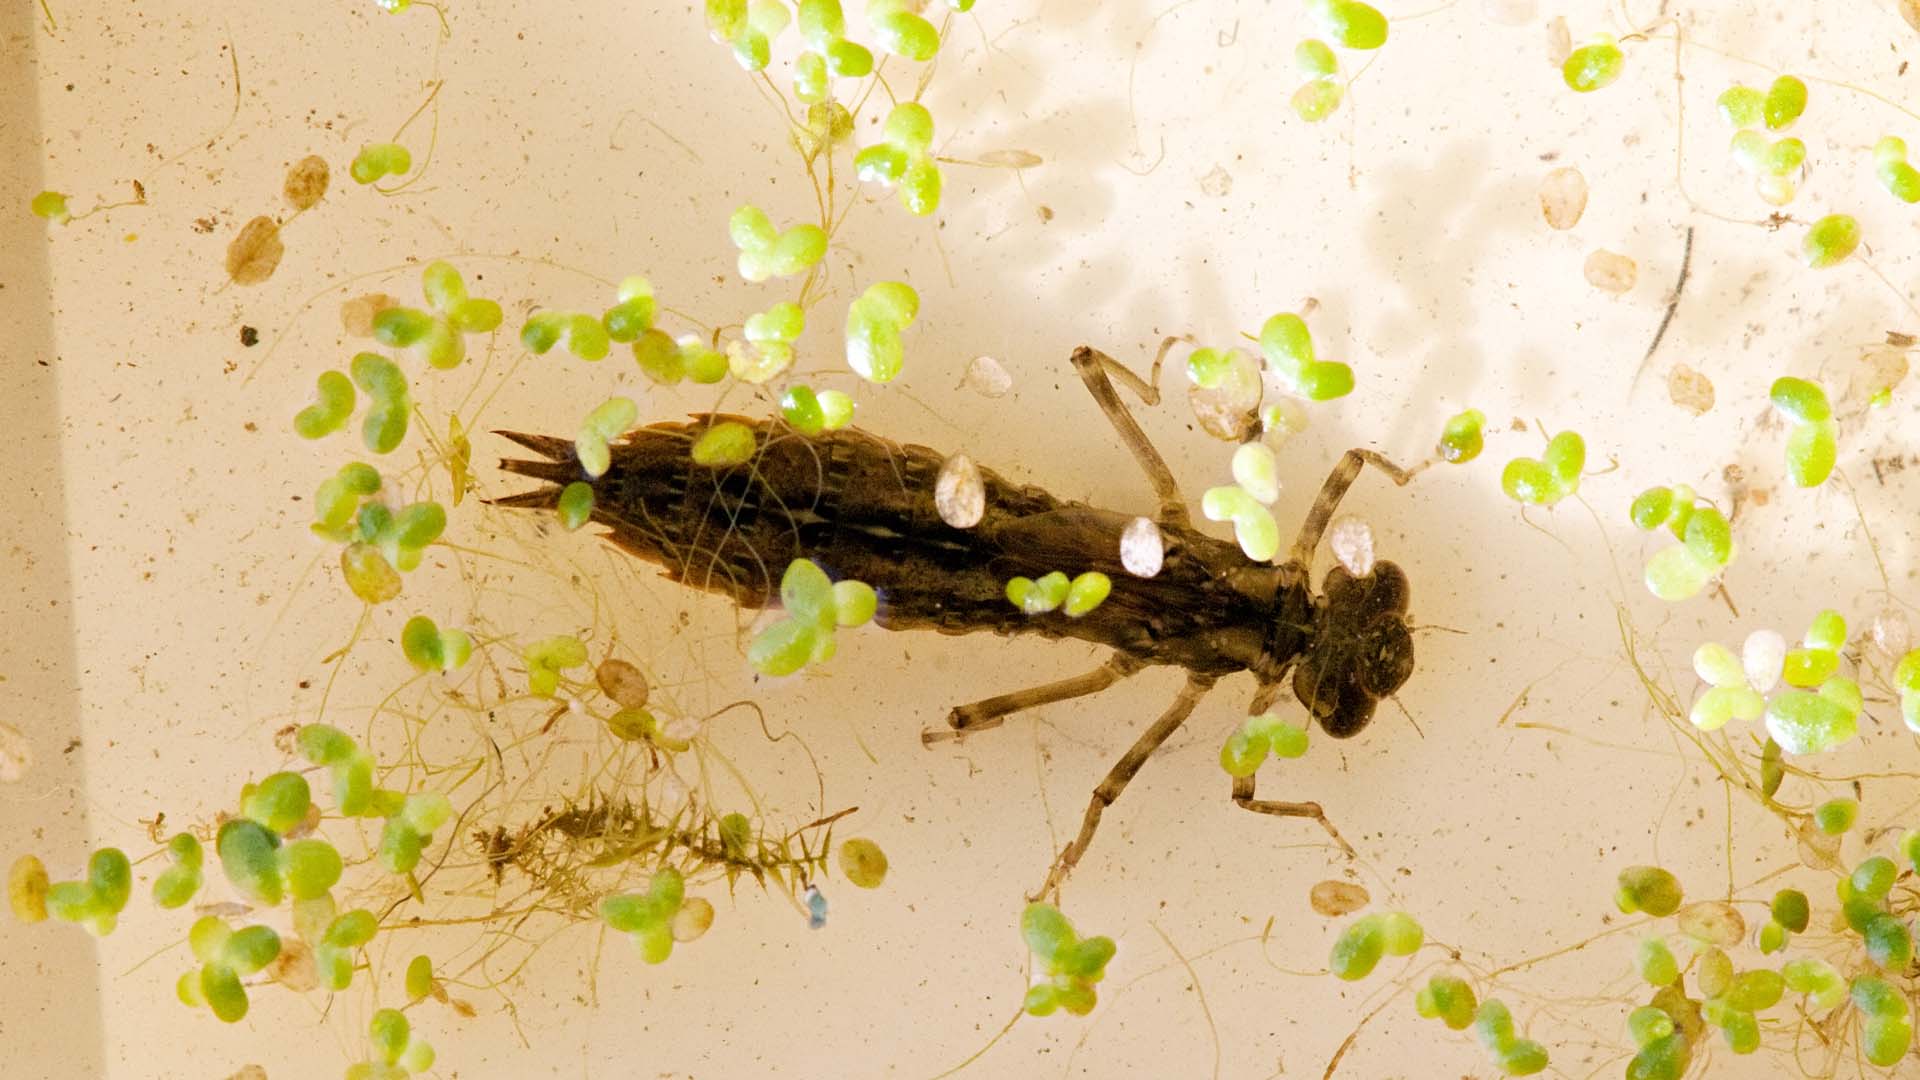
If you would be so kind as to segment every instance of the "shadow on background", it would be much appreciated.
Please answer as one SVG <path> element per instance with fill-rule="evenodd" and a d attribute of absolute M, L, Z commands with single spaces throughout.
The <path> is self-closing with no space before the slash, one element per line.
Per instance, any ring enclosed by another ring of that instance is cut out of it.
<path fill-rule="evenodd" d="M 24 733 L 36 763 L 21 781 L 0 788 L 0 858 L 8 863 L 27 851 L 58 859 L 48 867 L 55 879 L 74 876 L 89 842 L 77 689 L 58 401 L 46 223 L 23 212 L 28 199 L 43 187 L 39 107 L 33 61 L 41 28 L 36 6 L 20 2 L 0 11 L 0 41 L 17 62 L 0 64 L 0 230 L 0 322 L 9 328 L 10 348 L 0 366 L 0 431 L 7 435 L 7 514 L 0 517 L 0 555 L 5 567 L 0 590 L 0 716 Z M 10 917 L 0 918 L 0 1043 L 11 1063 L 59 1063 L 60 1077 L 98 1076 L 104 1073 L 98 970 L 83 934 L 72 926 L 24 926 Z M 47 963 L 58 952 L 70 962 Z M 8 1071 L 23 1078 L 47 1074 Z"/>

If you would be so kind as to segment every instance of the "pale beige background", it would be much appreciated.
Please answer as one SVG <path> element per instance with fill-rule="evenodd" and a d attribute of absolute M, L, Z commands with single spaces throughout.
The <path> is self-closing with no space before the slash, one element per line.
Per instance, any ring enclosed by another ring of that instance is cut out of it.
<path fill-rule="evenodd" d="M 1282 521 L 1295 522 L 1337 451 L 1354 444 L 1417 459 L 1450 413 L 1477 404 L 1498 429 L 1483 460 L 1396 492 L 1369 476 L 1350 501 L 1412 576 L 1417 617 L 1462 632 L 1426 634 L 1403 703 L 1363 736 L 1262 774 L 1262 794 L 1319 798 L 1364 855 L 1348 865 L 1307 828 L 1236 811 L 1214 758 L 1251 688 L 1229 680 L 1130 788 L 1066 892 L 1073 919 L 1122 943 L 1093 1017 L 1020 1023 L 968 1076 L 1316 1076 L 1388 975 L 1350 986 L 1316 976 L 1336 928 L 1306 907 L 1312 882 L 1350 874 L 1485 968 L 1546 952 L 1605 928 L 1618 867 L 1660 859 L 1704 896 L 1793 862 L 1792 845 L 1743 802 L 1730 810 L 1710 771 L 1679 759 L 1621 659 L 1615 602 L 1658 639 L 1657 661 L 1681 668 L 1694 642 L 1771 624 L 1792 635 L 1828 603 L 1863 621 L 1884 603 L 1848 492 L 1780 487 L 1778 430 L 1764 425 L 1766 383 L 1787 370 L 1845 386 L 1861 346 L 1920 319 L 1861 263 L 1814 275 L 1796 260 L 1800 232 L 1719 221 L 1765 214 L 1726 158 L 1712 95 L 1763 70 L 1697 50 L 1686 53 L 1686 199 L 1676 185 L 1673 45 L 1635 46 L 1626 79 L 1602 95 L 1570 96 L 1545 58 L 1546 19 L 1623 30 L 1618 5 L 1544 2 L 1513 27 L 1470 0 L 1404 24 L 1333 122 L 1309 128 L 1288 112 L 1296 5 L 1205 0 L 1183 5 L 982 2 L 952 33 L 930 95 L 947 155 L 1026 149 L 1046 162 L 1024 174 L 949 166 L 946 203 L 931 224 L 886 203 L 860 212 L 830 259 L 862 280 L 907 274 L 924 300 L 897 386 L 860 392 L 861 424 L 893 437 L 958 450 L 1075 499 L 1145 510 L 1150 494 L 1064 362 L 1084 342 L 1138 363 L 1165 332 L 1221 341 L 1313 296 L 1322 354 L 1352 362 L 1361 385 L 1286 449 Z M 409 261 L 451 256 L 517 316 L 528 302 L 596 306 L 605 290 L 575 273 L 467 252 L 548 259 L 607 278 L 644 271 L 670 303 L 718 322 L 771 298 L 733 279 L 723 223 L 747 199 L 788 221 L 812 210 L 777 114 L 682 5 L 455 3 L 444 44 L 428 11 L 387 19 L 366 2 L 279 6 L 56 3 L 57 34 L 15 0 L 1 25 L 0 302 L 7 514 L 0 522 L 0 715 L 28 732 L 38 765 L 0 796 L 0 838 L 72 872 L 89 843 L 142 848 L 140 818 L 205 819 L 278 758 L 269 733 L 315 708 L 320 662 L 350 631 L 355 612 L 314 582 L 274 621 L 315 558 L 305 499 L 332 458 L 285 433 L 317 370 L 346 359 L 332 286 Z M 620 627 L 701 675 L 679 690 L 691 710 L 753 692 L 818 753 L 830 809 L 859 804 L 855 829 L 884 843 L 895 867 L 883 891 L 833 887 L 830 928 L 811 933 L 785 901 L 744 888 L 708 937 L 655 970 L 584 932 L 552 941 L 504 999 L 473 993 L 480 1019 L 417 1013 L 449 1076 L 925 1077 L 961 1061 L 1002 1025 L 1024 990 L 1016 913 L 1098 776 L 1177 685 L 1166 671 L 954 747 L 920 747 L 950 704 L 1090 667 L 1078 645 L 854 633 L 820 675 L 753 688 L 721 605 L 683 594 L 575 539 L 550 541 L 622 597 Z M 337 1076 L 357 1050 L 369 1002 L 259 993 L 247 1022 L 229 1029 L 170 1000 L 182 949 L 126 975 L 181 928 L 140 903 L 96 951 L 73 928 L 0 926 L 0 1032 L 10 1077 L 218 1077 L 255 1060 L 274 1077 Z M 1915 34 L 1886 5 L 1674 4 L 1692 33 L 1718 48 L 1914 101 Z M 1744 512 L 1730 585 L 1744 619 L 1707 600 L 1665 608 L 1642 591 L 1625 503 L 1644 486 L 1682 480 L 1723 501 L 1729 463 L 1775 497 Z M 287 259 L 267 285 L 223 288 L 222 251 L 247 217 L 276 212 L 285 166 L 318 152 L 341 173 L 361 142 L 383 138 L 444 77 L 436 158 L 420 186 L 390 201 L 346 182 L 286 230 Z M 1861 161 L 1874 138 L 1920 122 L 1818 83 L 1804 127 L 1815 167 L 1793 214 L 1856 211 L 1875 267 L 1902 291 L 1916 275 L 1914 215 L 1882 193 Z M 1625 1010 L 1567 1000 L 1630 988 L 1627 946 L 1617 938 L 1514 980 L 1508 998 L 1566 1076 L 1618 1075 Z M 1876 477 L 1869 459 L 1912 453 L 1912 388 L 1844 433 L 1842 464 L 1902 597 L 1913 600 L 1913 473 Z M 1489 1076 L 1473 1040 L 1417 1020 L 1403 998 L 1348 1053 L 1342 1077 Z M 1541 444 L 1513 418 L 1587 434 L 1593 515 L 1571 501 L 1528 527 L 1496 488 L 1500 464 Z M 607 392 L 645 390 L 630 368 L 549 359 L 522 369 L 486 421 L 558 433 Z M 1225 478 L 1227 455 L 1172 405 L 1142 414 L 1191 496 Z M 42 186 L 115 200 L 138 178 L 150 203 L 49 231 L 22 209 Z M 812 771 L 733 732 L 786 814 L 816 813 Z M 1533 192 L 1562 163 L 1586 172 L 1593 201 L 1570 234 L 1543 226 Z M 1686 300 L 1636 396 L 1627 383 L 1663 312 L 1689 225 L 1697 228 Z M 1851 763 L 1912 770 L 1915 747 L 1882 703 Z M 1665 401 L 1664 372 L 1679 359 L 1714 379 L 1720 404 L 1697 420 Z M 1596 246 L 1636 258 L 1640 283 L 1617 300 L 1587 286 L 1579 266 Z M 363 710 L 401 674 L 391 648 L 351 667 L 341 701 Z M 970 357 L 1004 358 L 1016 388 L 999 402 L 953 390 Z M 1867 788 L 1870 825 L 1912 813 L 1909 783 Z M 1711 1076 L 1789 1075 L 1791 1059 L 1724 1060 Z M 650 419 L 711 405 L 711 396 L 646 392 Z M 834 326 L 809 331 L 810 366 L 833 367 Z M 507 569 L 490 586 L 529 597 L 544 586 Z M 475 437 L 488 491 L 503 444 Z M 411 270 L 354 285 L 413 294 Z"/>

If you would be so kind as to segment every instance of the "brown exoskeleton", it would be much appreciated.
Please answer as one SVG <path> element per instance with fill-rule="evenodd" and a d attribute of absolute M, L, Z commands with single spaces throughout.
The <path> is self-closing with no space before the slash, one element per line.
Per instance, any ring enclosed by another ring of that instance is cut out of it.
<path fill-rule="evenodd" d="M 1186 668 L 1188 680 L 1168 709 L 1132 745 L 1096 787 L 1077 836 L 1060 852 L 1038 895 L 1052 893 L 1085 852 L 1103 815 L 1152 753 L 1179 728 L 1219 677 L 1245 670 L 1259 683 L 1250 711 L 1262 712 L 1276 700 L 1289 675 L 1295 695 L 1331 737 L 1349 738 L 1369 724 L 1379 699 L 1397 691 L 1414 669 L 1407 576 L 1384 560 L 1362 579 L 1336 566 L 1315 594 L 1308 575 L 1313 555 L 1341 498 L 1368 462 L 1402 485 L 1414 475 L 1367 450 L 1349 450 L 1325 482 L 1283 564 L 1253 562 L 1236 546 L 1196 531 L 1170 471 L 1118 396 L 1110 373 L 1154 405 L 1159 391 L 1105 355 L 1083 346 L 1071 361 L 1158 493 L 1164 567 L 1152 578 L 1129 575 L 1120 562 L 1120 537 L 1132 516 L 1070 502 L 981 468 L 987 511 L 973 528 L 945 524 L 933 501 L 942 455 L 850 428 L 807 437 L 776 421 L 707 415 L 639 428 L 614 446 L 609 470 L 596 480 L 585 476 L 567 439 L 500 432 L 548 460 L 502 460 L 502 469 L 555 485 L 498 500 L 505 507 L 553 508 L 562 485 L 586 479 L 594 488 L 593 518 L 618 548 L 664 567 L 669 577 L 757 609 L 777 603 L 779 578 L 791 559 L 810 558 L 834 578 L 864 580 L 879 594 L 875 622 L 886 628 L 1071 637 L 1112 648 L 1111 659 L 1084 674 L 953 708 L 948 738 L 993 727 L 1015 712 L 1100 691 L 1151 664 Z M 1026 614 L 1007 601 L 1005 583 L 1016 575 L 1037 577 L 1056 569 L 1104 571 L 1113 581 L 1108 599 L 1086 615 Z M 690 445 L 702 430 L 723 418 L 746 424 L 755 432 L 756 454 L 737 468 L 704 468 L 691 462 Z M 1256 800 L 1253 776 L 1233 780 L 1232 800 L 1251 812 L 1313 818 L 1352 855 L 1317 803 Z"/>

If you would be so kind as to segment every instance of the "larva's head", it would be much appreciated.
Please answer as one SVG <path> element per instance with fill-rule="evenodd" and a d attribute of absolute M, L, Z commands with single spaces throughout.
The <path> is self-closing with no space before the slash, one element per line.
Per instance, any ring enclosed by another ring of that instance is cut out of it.
<path fill-rule="evenodd" d="M 1381 561 L 1362 579 L 1337 566 L 1327 574 L 1317 609 L 1312 643 L 1294 666 L 1293 685 L 1296 696 L 1332 738 L 1349 738 L 1370 723 L 1379 700 L 1396 692 L 1410 678 L 1414 665 L 1413 641 L 1406 622 L 1411 590 L 1406 574 L 1394 563 Z"/>

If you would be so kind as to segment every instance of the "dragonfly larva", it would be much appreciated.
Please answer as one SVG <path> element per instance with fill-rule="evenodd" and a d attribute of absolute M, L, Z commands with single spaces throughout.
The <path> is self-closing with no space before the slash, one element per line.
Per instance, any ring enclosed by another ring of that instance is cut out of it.
<path fill-rule="evenodd" d="M 1097 351 L 1082 347 L 1071 362 L 1157 491 L 1163 566 L 1153 577 L 1133 576 L 1121 566 L 1120 537 L 1135 516 L 1072 502 L 981 468 L 986 510 L 976 525 L 959 529 L 943 521 L 934 500 L 943 455 L 851 428 L 806 437 L 779 421 L 711 414 L 638 428 L 614 445 L 607 472 L 593 479 L 580 467 L 569 439 L 501 431 L 545 460 L 503 460 L 501 468 L 551 485 L 498 500 L 508 507 L 554 508 L 563 485 L 584 480 L 594 487 L 593 519 L 619 549 L 662 567 L 672 579 L 756 610 L 776 604 L 780 576 L 792 559 L 809 558 L 834 578 L 863 580 L 879 594 L 875 622 L 888 629 L 1025 634 L 1078 639 L 1112 649 L 1112 656 L 1090 672 L 957 706 L 949 713 L 949 738 L 997 726 L 1015 712 L 1100 691 L 1152 664 L 1179 666 L 1188 676 L 1176 699 L 1097 784 L 1078 834 L 1061 852 L 1038 895 L 1050 894 L 1086 851 L 1101 817 L 1152 753 L 1176 731 L 1219 677 L 1246 670 L 1257 680 L 1251 713 L 1269 708 L 1287 684 L 1330 737 L 1349 738 L 1369 724 L 1379 700 L 1396 692 L 1414 669 L 1407 576 L 1395 563 L 1380 561 L 1362 578 L 1336 565 L 1314 591 L 1308 568 L 1341 498 L 1368 463 L 1403 485 L 1414 475 L 1369 450 L 1349 450 L 1326 480 L 1284 562 L 1255 562 L 1234 545 L 1196 531 L 1170 471 L 1122 402 L 1109 376 L 1121 378 L 1151 405 L 1159 398 L 1154 386 Z M 1085 615 L 1027 614 L 1006 599 L 1006 582 L 1015 575 L 1037 577 L 1060 567 L 1103 571 L 1113 580 L 1109 598 Z M 689 454 L 699 433 L 724 420 L 752 430 L 756 453 L 743 465 L 719 468 L 697 466 Z M 1253 776 L 1233 779 L 1232 801 L 1253 812 L 1312 818 L 1351 853 L 1318 804 L 1256 799 Z"/>

